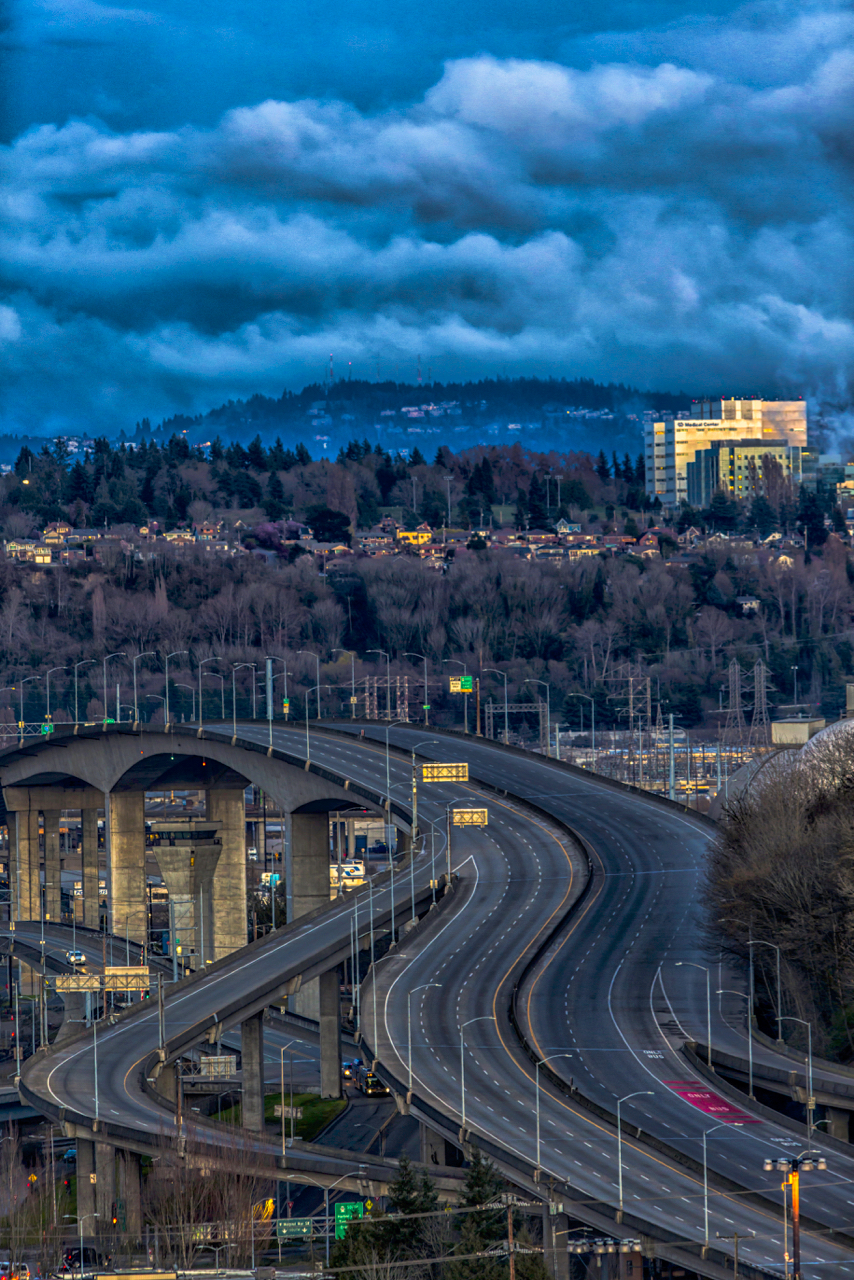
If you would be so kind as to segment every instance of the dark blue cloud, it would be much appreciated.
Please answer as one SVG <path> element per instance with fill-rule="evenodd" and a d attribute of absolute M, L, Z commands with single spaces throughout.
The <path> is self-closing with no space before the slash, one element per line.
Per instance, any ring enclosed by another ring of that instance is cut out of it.
<path fill-rule="evenodd" d="M 6 84 L 17 85 L 0 162 L 0 414 L 5 427 L 85 423 L 108 427 L 318 377 L 331 349 L 366 377 L 377 364 L 413 371 L 419 352 L 441 378 L 504 371 L 579 374 L 661 387 L 776 388 L 794 393 L 846 395 L 852 348 L 851 122 L 854 93 L 854 20 L 843 7 L 776 4 L 744 8 L 614 5 L 598 10 L 499 4 L 485 28 L 483 6 L 308 8 L 252 5 L 121 7 L 57 0 L 19 9 L 6 33 Z"/>

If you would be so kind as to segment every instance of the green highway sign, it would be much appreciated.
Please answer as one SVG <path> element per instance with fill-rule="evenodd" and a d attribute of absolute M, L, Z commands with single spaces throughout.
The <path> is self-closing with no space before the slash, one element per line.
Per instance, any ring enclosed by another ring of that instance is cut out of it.
<path fill-rule="evenodd" d="M 473 692 L 473 677 L 469 676 L 462 676 L 460 682 L 462 692 Z"/>
<path fill-rule="evenodd" d="M 279 1239 L 291 1237 L 310 1237 L 312 1233 L 313 1223 L 311 1218 L 279 1219 L 276 1224 L 276 1234 Z"/>
<path fill-rule="evenodd" d="M 347 1226 L 351 1220 L 364 1218 L 364 1206 L 362 1202 L 340 1202 L 335 1204 L 335 1239 L 341 1239 L 345 1237 Z"/>

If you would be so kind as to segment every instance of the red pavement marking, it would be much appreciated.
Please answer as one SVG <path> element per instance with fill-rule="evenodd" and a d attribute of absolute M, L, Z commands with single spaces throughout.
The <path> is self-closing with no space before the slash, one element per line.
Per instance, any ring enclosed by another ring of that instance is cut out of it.
<path fill-rule="evenodd" d="M 709 1089 L 694 1082 L 664 1081 L 666 1086 L 699 1110 L 718 1119 L 721 1123 L 758 1124 L 762 1121 L 741 1110 Z"/>

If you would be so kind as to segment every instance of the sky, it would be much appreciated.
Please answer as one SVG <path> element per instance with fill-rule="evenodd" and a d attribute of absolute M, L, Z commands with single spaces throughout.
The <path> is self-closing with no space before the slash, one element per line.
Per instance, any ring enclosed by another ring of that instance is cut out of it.
<path fill-rule="evenodd" d="M 336 374 L 414 381 L 418 362 L 438 380 L 521 374 L 586 377 L 690 394 L 805 396 L 844 405 L 850 403 L 854 328 L 852 209 L 854 136 L 854 15 L 844 3 L 600 0 L 600 4 L 454 0 L 330 0 L 322 6 L 302 0 L 141 0 L 138 7 L 85 0 L 6 0 L 0 8 L 0 431 L 115 431 L 176 412 L 193 413 L 257 392 L 274 395 L 321 379 L 332 355 Z"/>

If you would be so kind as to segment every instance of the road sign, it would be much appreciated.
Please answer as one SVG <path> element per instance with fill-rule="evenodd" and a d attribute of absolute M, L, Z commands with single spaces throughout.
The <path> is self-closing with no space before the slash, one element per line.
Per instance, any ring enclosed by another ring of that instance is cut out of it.
<path fill-rule="evenodd" d="M 450 677 L 450 692 L 467 693 L 473 691 L 473 677 L 466 676 L 460 677 Z"/>
<path fill-rule="evenodd" d="M 485 809 L 467 808 L 452 809 L 452 818 L 454 826 L 474 826 L 483 827 L 488 825 L 488 811 Z"/>
<path fill-rule="evenodd" d="M 290 704 L 289 699 L 283 699 L 282 708 L 284 714 L 288 714 Z"/>
<path fill-rule="evenodd" d="M 350 700 L 349 698 L 350 703 L 354 705 L 358 703 L 358 697 L 356 696 L 352 696 L 351 694 Z"/>
<path fill-rule="evenodd" d="M 347 1226 L 351 1220 L 364 1218 L 364 1206 L 361 1202 L 339 1202 L 335 1204 L 335 1239 L 341 1239 L 345 1237 Z"/>
<path fill-rule="evenodd" d="M 291 1237 L 311 1237 L 313 1229 L 313 1223 L 311 1218 L 278 1219 L 276 1226 L 276 1234 L 279 1239 Z"/>
<path fill-rule="evenodd" d="M 148 966 L 106 966 L 104 970 L 104 991 L 125 992 L 147 989 L 150 985 L 150 975 Z"/>
<path fill-rule="evenodd" d="M 69 974 L 67 975 L 57 975 L 54 980 L 56 992 L 99 991 L 101 984 L 99 974 Z"/>
<path fill-rule="evenodd" d="M 436 763 L 432 762 L 422 765 L 422 781 L 427 782 L 443 781 L 468 782 L 468 766 L 467 762 L 459 763 Z"/>

